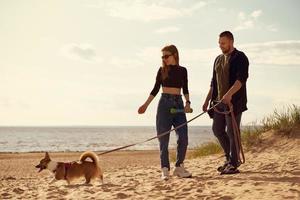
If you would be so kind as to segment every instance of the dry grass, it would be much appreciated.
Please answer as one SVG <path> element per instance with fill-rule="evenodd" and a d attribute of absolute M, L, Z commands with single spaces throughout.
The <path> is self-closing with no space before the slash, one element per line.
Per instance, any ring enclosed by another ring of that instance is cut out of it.
<path fill-rule="evenodd" d="M 274 130 L 275 133 L 287 136 L 291 136 L 292 130 L 296 127 L 300 126 L 300 106 L 293 105 L 282 109 L 280 112 L 276 108 L 272 114 L 262 120 L 262 127 L 255 124 L 248 126 L 241 131 L 241 135 L 242 143 L 246 149 L 249 149 L 256 146 L 261 143 L 262 139 L 261 134 L 269 130 Z M 218 142 L 211 142 L 201 145 L 195 149 L 192 157 L 200 157 L 215 154 L 222 152 L 222 150 Z"/>

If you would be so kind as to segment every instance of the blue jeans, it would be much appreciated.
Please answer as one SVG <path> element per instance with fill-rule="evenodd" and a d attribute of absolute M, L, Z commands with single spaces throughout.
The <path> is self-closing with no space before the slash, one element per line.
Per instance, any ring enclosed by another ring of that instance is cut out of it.
<path fill-rule="evenodd" d="M 220 144 L 224 151 L 226 158 L 226 160 L 230 162 L 233 166 L 238 167 L 238 162 L 236 149 L 236 145 L 234 139 L 234 132 L 232 124 L 232 119 L 230 114 L 228 115 L 221 114 L 216 112 L 214 112 L 212 129 L 214 134 L 217 138 Z M 223 104 L 219 104 L 217 107 L 218 110 L 224 112 L 222 111 L 228 110 L 228 106 L 227 106 Z M 242 113 L 235 115 L 236 120 L 239 128 L 240 124 Z"/>
<path fill-rule="evenodd" d="M 177 95 L 165 94 L 163 93 L 159 101 L 156 118 L 156 129 L 158 135 L 170 130 L 173 127 L 179 126 L 187 121 L 185 113 L 180 113 L 172 114 L 170 111 L 171 108 L 183 109 L 184 108 L 182 99 L 181 95 Z M 187 125 L 186 125 L 176 130 L 177 140 L 177 159 L 175 165 L 178 167 L 184 161 L 188 144 L 188 129 Z M 169 154 L 168 149 L 170 133 L 160 138 L 159 137 L 160 157 L 161 163 L 161 167 L 167 167 L 170 171 Z"/>

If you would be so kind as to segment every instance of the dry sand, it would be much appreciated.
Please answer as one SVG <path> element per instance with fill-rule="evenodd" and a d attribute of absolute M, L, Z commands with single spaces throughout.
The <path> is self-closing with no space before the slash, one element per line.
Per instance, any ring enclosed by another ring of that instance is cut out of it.
<path fill-rule="evenodd" d="M 59 181 L 52 184 L 48 184 L 54 176 L 48 171 L 44 171 L 38 174 L 34 167 L 45 154 L 39 153 L 16 153 L 10 154 L 0 153 L 0 199 L 198 199 L 292 199 L 300 199 L 300 139 L 295 138 L 291 139 L 275 137 L 270 133 L 266 133 L 263 142 L 256 148 L 246 152 L 246 163 L 240 167 L 241 174 L 229 175 L 219 175 L 215 168 L 223 162 L 221 155 L 216 155 L 200 158 L 186 160 L 185 165 L 187 169 L 193 173 L 193 178 L 183 179 L 172 177 L 167 181 L 160 180 L 159 154 L 157 151 L 134 151 L 116 152 L 100 157 L 101 165 L 104 171 L 104 183 L 102 186 L 99 181 L 92 182 L 92 185 L 83 185 L 85 179 L 80 179 L 69 185 L 64 181 Z M 81 153 L 49 153 L 53 160 L 62 161 L 70 161 L 77 160 Z"/>

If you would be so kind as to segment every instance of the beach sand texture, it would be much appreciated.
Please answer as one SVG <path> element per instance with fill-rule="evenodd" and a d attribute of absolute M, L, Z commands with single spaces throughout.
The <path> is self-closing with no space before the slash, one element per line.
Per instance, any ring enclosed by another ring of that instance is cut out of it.
<path fill-rule="evenodd" d="M 240 167 L 241 174 L 229 175 L 220 175 L 215 169 L 223 163 L 222 155 L 215 155 L 199 158 L 186 160 L 185 165 L 187 169 L 193 173 L 193 177 L 186 179 L 171 176 L 170 180 L 166 181 L 160 180 L 159 152 L 155 151 L 129 151 L 117 152 L 106 155 L 100 157 L 101 166 L 104 172 L 104 185 L 100 184 L 100 181 L 95 181 L 90 185 L 84 185 L 84 179 L 79 179 L 68 186 L 66 181 L 59 181 L 52 184 L 48 184 L 54 176 L 49 171 L 37 172 L 38 170 L 34 167 L 44 155 L 44 153 L 0 153 L 0 199 L 198 199 L 248 199 L 300 199 L 300 138 L 295 138 L 291 139 L 275 136 L 270 132 L 264 134 L 263 142 L 256 148 L 245 152 L 246 163 Z M 70 161 L 77 160 L 81 153 L 50 153 L 51 159 L 58 161 Z"/>

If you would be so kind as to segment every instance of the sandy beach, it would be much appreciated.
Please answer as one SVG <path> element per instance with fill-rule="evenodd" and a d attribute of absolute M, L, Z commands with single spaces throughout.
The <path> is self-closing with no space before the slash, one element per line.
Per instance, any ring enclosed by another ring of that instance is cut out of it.
<path fill-rule="evenodd" d="M 0 153 L 0 199 L 225 199 L 300 199 L 300 155 L 299 151 L 300 141 L 299 137 L 291 139 L 275 136 L 270 132 L 264 135 L 263 142 L 257 148 L 246 151 L 246 163 L 240 167 L 241 174 L 229 175 L 219 175 L 215 168 L 223 162 L 222 155 L 216 155 L 186 160 L 185 165 L 193 174 L 193 178 L 181 179 L 173 176 L 167 181 L 160 180 L 159 154 L 157 151 L 129 151 L 117 152 L 106 155 L 100 157 L 101 166 L 104 172 L 104 182 L 103 186 L 99 181 L 94 182 L 90 185 L 83 185 L 85 179 L 79 179 L 70 185 L 63 181 L 59 181 L 52 184 L 48 184 L 54 176 L 48 171 L 38 172 L 34 167 L 44 155 L 44 153 Z M 79 158 L 80 152 L 60 153 L 49 153 L 53 160 L 60 161 L 73 161 Z"/>

